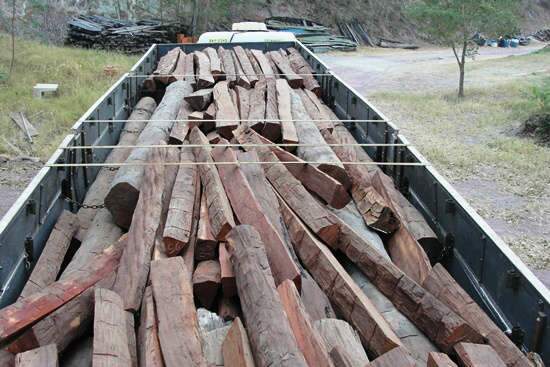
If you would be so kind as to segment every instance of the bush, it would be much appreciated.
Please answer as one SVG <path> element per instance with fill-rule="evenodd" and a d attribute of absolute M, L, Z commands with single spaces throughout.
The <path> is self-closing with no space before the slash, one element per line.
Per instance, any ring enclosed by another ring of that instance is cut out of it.
<path fill-rule="evenodd" d="M 534 114 L 526 121 L 522 132 L 527 135 L 534 136 L 545 143 L 550 143 L 550 78 L 544 81 L 540 86 L 536 86 L 531 89 L 531 96 L 536 106 Z"/>

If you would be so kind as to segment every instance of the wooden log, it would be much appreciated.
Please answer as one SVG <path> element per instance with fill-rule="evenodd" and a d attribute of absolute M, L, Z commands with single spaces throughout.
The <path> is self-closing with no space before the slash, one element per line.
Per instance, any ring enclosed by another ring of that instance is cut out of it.
<path fill-rule="evenodd" d="M 455 353 L 459 361 L 460 367 L 480 367 L 484 366 L 499 367 L 505 367 L 506 365 L 491 346 L 482 344 L 464 343 L 459 343 L 454 348 Z"/>
<path fill-rule="evenodd" d="M 172 74 L 177 64 L 178 59 L 180 55 L 180 48 L 174 48 L 165 55 L 161 57 L 158 64 L 156 69 L 153 73 L 154 79 L 164 84 L 172 83 L 175 79 Z"/>
<path fill-rule="evenodd" d="M 93 336 L 90 336 L 82 338 L 71 344 L 71 347 L 62 354 L 60 360 L 60 365 L 64 367 L 92 367 L 93 347 Z"/>
<path fill-rule="evenodd" d="M 230 52 L 233 59 L 236 73 L 236 79 L 237 77 L 236 83 L 240 86 L 249 90 L 252 86 L 249 79 L 245 74 L 243 70 L 239 60 L 234 50 L 230 50 L 227 52 Z"/>
<path fill-rule="evenodd" d="M 352 196 L 366 224 L 372 228 L 385 233 L 391 233 L 399 228 L 399 221 L 390 205 L 378 192 L 371 184 L 370 173 L 367 166 L 355 165 L 345 165 L 346 171 L 350 179 Z M 347 162 L 364 161 L 369 159 L 368 154 L 360 147 L 349 146 L 343 146 L 333 147 L 334 151 L 340 160 Z M 328 133 L 323 134 L 329 144 L 356 144 L 358 143 L 343 124 L 337 123 L 331 135 Z"/>
<path fill-rule="evenodd" d="M 239 111 L 239 115 L 241 120 L 248 120 L 250 108 L 250 94 L 249 90 L 245 88 L 237 85 L 234 89 L 236 93 L 238 102 L 237 106 Z"/>
<path fill-rule="evenodd" d="M 333 366 L 332 362 L 328 353 L 327 348 L 323 340 L 317 331 L 313 326 L 308 314 L 307 314 L 303 305 L 300 300 L 300 296 L 292 281 L 286 280 L 277 287 L 277 290 L 294 336 L 295 336 L 298 347 L 302 353 L 308 365 L 313 366 Z"/>
<path fill-rule="evenodd" d="M 187 96 L 184 98 L 194 110 L 202 111 L 207 108 L 210 104 L 212 100 L 213 92 L 213 88 L 207 88 L 205 89 L 200 89 Z"/>
<path fill-rule="evenodd" d="M 236 318 L 233 322 L 232 325 L 225 338 L 222 346 L 222 350 L 225 367 L 253 367 L 255 366 L 250 345 L 246 331 L 240 319 Z"/>
<path fill-rule="evenodd" d="M 265 81 L 266 79 L 265 75 L 264 75 L 260 66 L 258 62 L 252 53 L 250 49 L 245 49 L 245 51 L 251 64 L 255 74 L 258 78 L 258 81 Z"/>
<path fill-rule="evenodd" d="M 204 112 L 203 115 L 204 120 L 214 120 L 216 117 L 217 112 L 215 103 L 213 101 L 207 108 Z M 215 123 L 212 122 L 212 128 L 209 130 L 211 130 L 215 128 Z M 207 122 L 203 122 L 203 124 L 201 125 L 203 125 Z"/>
<path fill-rule="evenodd" d="M 181 49 L 177 48 L 179 52 L 179 54 L 177 60 L 176 65 L 172 73 L 173 75 L 174 80 L 185 80 L 185 71 L 186 73 L 185 66 L 186 68 L 185 62 L 186 54 Z"/>
<path fill-rule="evenodd" d="M 284 79 L 277 79 L 276 84 L 277 98 L 278 114 L 281 121 L 281 130 L 282 142 L 286 144 L 296 144 L 299 142 L 296 130 L 295 124 L 293 120 L 291 109 L 291 103 L 290 88 L 287 81 Z M 292 152 L 296 151 L 296 147 L 285 147 L 284 149 Z"/>
<path fill-rule="evenodd" d="M 193 292 L 195 297 L 199 302 L 202 307 L 209 309 L 213 308 L 214 301 L 218 293 L 218 291 L 221 285 L 221 278 L 220 263 L 215 260 L 206 260 L 198 263 L 193 275 Z"/>
<path fill-rule="evenodd" d="M 297 215 L 280 199 L 281 210 L 297 253 L 304 265 L 315 279 L 321 288 L 325 292 L 341 315 L 356 328 L 364 344 L 378 356 L 394 348 L 403 345 L 389 325 L 371 302 L 359 288 L 324 244 L 318 241 Z"/>
<path fill-rule="evenodd" d="M 304 269 L 302 269 L 302 288 L 300 296 L 306 310 L 310 318 L 314 322 L 321 319 L 332 318 L 336 318 L 336 314 L 331 305 L 330 301 L 326 295 L 309 273 Z"/>
<path fill-rule="evenodd" d="M 240 313 L 239 307 L 235 298 L 229 298 L 224 295 L 220 300 L 218 306 L 217 314 L 225 321 L 231 321 L 238 317 Z"/>
<path fill-rule="evenodd" d="M 196 245 L 194 259 L 197 261 L 201 261 L 212 260 L 216 258 L 217 254 L 218 241 L 213 236 L 208 213 L 208 208 L 206 198 L 206 194 L 203 192 L 200 205 L 200 215 Z"/>
<path fill-rule="evenodd" d="M 272 51 L 267 53 L 273 61 L 279 70 L 283 75 L 283 77 L 287 80 L 290 87 L 294 89 L 302 87 L 304 83 L 304 79 L 293 71 L 290 65 L 288 58 L 283 56 L 280 52 Z"/>
<path fill-rule="evenodd" d="M 336 346 L 331 350 L 329 354 L 332 360 L 335 367 L 352 367 L 354 366 L 352 362 L 349 358 L 344 352 L 342 347 L 338 346 Z"/>
<path fill-rule="evenodd" d="M 313 75 L 314 73 L 310 66 L 307 62 L 298 51 L 294 48 L 290 48 L 286 50 L 289 52 L 288 58 L 291 66 L 293 70 L 296 74 L 302 74 L 304 81 L 304 88 L 313 92 L 318 96 L 320 96 L 322 92 L 321 88 L 319 84 Z"/>
<path fill-rule="evenodd" d="M 232 211 L 218 172 L 214 165 L 199 165 L 199 172 L 206 197 L 206 201 L 208 206 L 208 215 L 210 219 L 210 224 L 212 229 L 212 233 L 217 240 L 224 240 L 225 236 L 235 224 Z M 214 162 L 211 156 L 209 148 L 204 147 L 199 148 L 194 148 L 195 157 L 197 162 L 205 162 L 212 163 Z M 193 144 L 208 144 L 208 141 L 204 135 L 198 128 L 194 128 L 190 135 L 190 142 Z M 221 82 L 216 85 L 218 85 L 225 82 Z"/>
<path fill-rule="evenodd" d="M 215 49 L 211 47 L 206 47 L 203 51 L 207 56 L 209 60 L 210 64 L 210 71 L 213 76 L 215 81 L 217 81 L 225 79 L 225 75 L 224 70 L 222 66 L 222 63 Z"/>
<path fill-rule="evenodd" d="M 263 210 L 261 205 L 257 200 L 252 189 L 248 183 L 245 174 L 237 167 L 233 167 L 228 165 L 218 166 L 218 171 L 228 197 L 240 223 L 252 225 L 259 229 L 261 234 L 262 240 L 266 245 L 266 251 L 274 278 L 277 285 L 286 279 L 294 281 L 300 289 L 300 273 L 290 254 L 285 242 Z M 219 147 L 212 149 L 212 156 L 216 162 L 238 162 L 235 151 L 227 147 Z"/>
<path fill-rule="evenodd" d="M 213 90 L 214 101 L 216 106 L 216 129 L 220 135 L 228 139 L 230 139 L 233 135 L 232 131 L 238 127 L 239 114 L 237 108 L 233 102 L 231 95 L 229 92 L 227 81 L 221 81 L 216 84 Z"/>
<path fill-rule="evenodd" d="M 233 51 L 238 61 L 243 72 L 246 76 L 249 82 L 250 87 L 254 87 L 256 83 L 259 79 L 254 70 L 247 54 L 244 49 L 240 46 L 233 47 Z M 245 87 L 245 85 L 241 85 Z"/>
<path fill-rule="evenodd" d="M 219 260 L 221 276 L 221 283 L 223 295 L 228 298 L 235 296 L 237 293 L 235 276 L 229 253 L 224 242 L 219 243 Z"/>
<path fill-rule="evenodd" d="M 57 348 L 55 344 L 50 344 L 45 346 L 27 351 L 16 355 L 15 360 L 15 367 L 58 367 L 58 357 Z"/>
<path fill-rule="evenodd" d="M 334 128 L 334 120 L 337 120 L 337 116 L 330 110 L 330 108 L 323 103 L 318 96 L 317 96 L 310 90 L 305 89 L 303 90 L 297 90 L 297 92 L 302 91 L 301 96 L 302 100 L 309 99 L 315 107 L 317 112 L 309 116 L 315 116 L 315 119 L 322 120 L 316 123 L 316 124 L 321 132 L 325 131 L 332 132 Z M 315 109 L 312 110 L 315 111 Z"/>
<path fill-rule="evenodd" d="M 225 338 L 231 326 L 230 325 L 212 330 L 202 334 L 202 348 L 205 358 L 209 364 L 209 366 L 224 366 L 224 361 L 222 347 Z"/>
<path fill-rule="evenodd" d="M 115 244 L 109 247 L 95 257 L 84 267 L 74 271 L 62 280 L 57 281 L 39 291 L 0 310 L 0 347 L 16 335 L 70 301 L 103 279 L 111 275 L 115 272 L 118 265 L 122 250 L 126 242 L 125 236 Z"/>
<path fill-rule="evenodd" d="M 212 131 L 207 134 L 206 133 L 206 138 L 207 138 L 209 143 L 212 144 L 218 144 L 222 138 L 220 136 L 217 131 Z"/>
<path fill-rule="evenodd" d="M 398 347 L 400 348 L 395 348 L 388 352 L 380 356 L 366 366 L 370 367 L 415 367 L 417 366 L 415 362 L 408 353 L 404 347 Z"/>
<path fill-rule="evenodd" d="M 275 283 L 268 262 L 264 246 L 259 234 L 252 226 L 244 225 L 239 225 L 228 234 L 228 243 L 236 275 L 238 291 L 255 362 L 259 366 L 308 366 L 299 350 L 275 287 Z"/>
<path fill-rule="evenodd" d="M 266 91 L 267 85 L 265 79 L 257 82 L 254 88 L 250 90 L 249 99 L 249 107 L 248 122 L 248 126 L 255 130 L 255 131 L 260 132 L 263 130 L 265 122 L 266 102 L 265 103 L 266 95 Z"/>
<path fill-rule="evenodd" d="M 464 319 L 478 332 L 486 339 L 488 343 L 498 354 L 507 366 L 529 366 L 529 362 L 527 358 L 505 334 L 500 329 L 491 319 L 452 277 L 440 263 L 435 265 L 422 284 L 423 287 Z"/>
<path fill-rule="evenodd" d="M 94 205 L 100 205 L 104 203 L 105 197 L 117 172 L 109 169 L 109 167 L 102 167 L 87 192 L 83 203 L 86 207 L 80 208 L 77 214 L 80 226 L 78 237 L 82 242 L 85 236 L 86 232 L 90 227 L 99 209 L 95 209 Z M 141 132 L 157 106 L 155 100 L 149 97 L 144 97 L 139 100 L 124 125 L 124 129 L 121 131 L 118 145 L 125 145 L 130 146 L 135 145 L 138 136 Z M 104 162 L 108 163 L 124 162 L 131 153 L 131 148 L 126 149 L 113 149 Z"/>
<path fill-rule="evenodd" d="M 146 166 L 144 182 L 128 234 L 128 244 L 121 259 L 114 288 L 124 301 L 125 310 L 138 311 L 140 306 L 143 294 L 147 281 L 156 232 L 159 225 L 162 212 L 165 168 L 162 164 L 166 158 L 167 149 L 159 148 L 154 148 L 147 162 L 158 163 Z"/>
<path fill-rule="evenodd" d="M 193 89 L 196 89 L 197 85 L 197 83 L 195 75 L 194 54 L 192 53 L 188 53 L 185 57 L 185 66 L 184 70 L 185 70 L 184 74 L 185 74 L 184 80 L 188 82 L 189 82 Z"/>
<path fill-rule="evenodd" d="M 194 59 L 196 70 L 197 89 L 209 88 L 216 84 L 210 68 L 210 62 L 208 56 L 204 52 L 198 51 L 194 51 Z"/>
<path fill-rule="evenodd" d="M 251 49 L 250 51 L 258 63 L 260 67 L 262 72 L 266 77 L 270 77 L 273 78 L 274 76 L 273 77 L 274 72 L 266 56 L 261 50 Z"/>
<path fill-rule="evenodd" d="M 113 216 L 115 223 L 123 228 L 129 228 L 134 210 L 138 200 L 143 181 L 144 166 L 138 165 L 120 167 L 105 198 L 105 204 Z M 136 145 L 140 145 L 159 144 L 168 140 L 169 135 L 172 124 L 172 120 L 176 117 L 184 97 L 192 91 L 188 82 L 176 81 L 168 86 L 162 101 L 153 114 L 149 122 L 143 130 L 137 140 Z M 151 148 L 134 148 L 125 163 L 140 163 L 145 161 L 150 153 Z"/>
<path fill-rule="evenodd" d="M 132 362 L 128 337 L 127 320 L 127 314 L 124 308 L 124 303 L 121 297 L 115 292 L 100 288 L 95 290 L 94 326 L 93 331 L 94 338 L 93 345 L 93 366 L 132 366 Z"/>
<path fill-rule="evenodd" d="M 308 144 L 308 146 L 299 146 L 297 150 L 297 155 L 306 161 L 311 162 L 320 162 L 314 165 L 322 171 L 328 174 L 343 184 L 347 188 L 351 187 L 350 180 L 345 170 L 343 165 L 334 152 L 326 143 L 326 142 L 315 124 L 309 120 L 311 119 L 304 107 L 298 94 L 291 90 L 291 97 L 292 115 L 295 120 L 300 120 L 300 122 L 296 122 L 296 130 L 300 144 Z"/>
<path fill-rule="evenodd" d="M 8 350 L 4 349 L 0 349 L 0 364 L 1 366 L 10 367 L 14 367 L 15 363 L 15 355 L 9 352 Z"/>
<path fill-rule="evenodd" d="M 236 83 L 237 78 L 236 77 L 236 73 L 235 66 L 231 52 L 223 48 L 224 47 L 219 46 L 217 52 L 218 50 L 218 55 L 221 62 L 226 75 L 226 79 L 228 82 L 230 87 L 234 87 Z"/>
<path fill-rule="evenodd" d="M 314 327 L 322 338 L 326 346 L 330 353 L 331 357 L 338 356 L 344 361 L 349 361 L 349 365 L 354 366 L 365 366 L 369 361 L 366 353 L 362 345 L 358 334 L 346 321 L 337 319 L 320 319 L 314 323 Z M 333 359 L 335 366 L 339 363 Z M 331 352 L 335 349 L 339 350 L 336 352 Z"/>
<path fill-rule="evenodd" d="M 186 266 L 182 258 L 178 257 L 169 258 L 151 262 L 151 279 L 154 298 L 157 312 L 159 339 L 163 357 L 166 366 L 193 366 L 206 367 L 207 364 L 202 355 L 200 339 L 191 283 Z"/>
<path fill-rule="evenodd" d="M 176 180 L 173 187 L 165 226 L 163 235 L 164 245 L 164 252 L 169 256 L 175 256 L 188 246 L 191 235 L 192 227 L 195 198 L 200 187 L 196 187 L 198 172 L 197 166 L 192 165 L 180 165 L 178 171 Z M 180 162 L 194 162 L 195 160 L 192 150 L 184 147 L 181 151 L 180 156 Z"/>
<path fill-rule="evenodd" d="M 32 294 L 53 283 L 57 278 L 60 269 L 72 239 L 79 227 L 78 219 L 76 215 L 66 210 L 63 210 L 50 234 L 50 235 L 38 260 L 18 299 L 24 298 Z"/>
<path fill-rule="evenodd" d="M 278 141 L 281 136 L 281 123 L 279 119 L 277 100 L 277 93 L 276 80 L 272 77 L 268 77 L 266 80 L 266 98 L 265 123 L 261 133 L 264 136 L 273 141 Z"/>
<path fill-rule="evenodd" d="M 128 342 L 128 346 L 130 355 L 131 365 L 134 366 L 138 366 L 137 347 L 136 332 L 134 318 L 134 314 L 125 310 L 126 320 L 126 327 Z"/>
<path fill-rule="evenodd" d="M 156 313 L 152 290 L 151 286 L 148 286 L 145 290 L 140 313 L 140 323 L 138 331 L 139 366 L 161 367 L 164 366 L 158 336 L 158 327 L 156 319 Z"/>
<path fill-rule="evenodd" d="M 428 357 L 427 363 L 427 367 L 457 367 L 457 366 L 447 355 L 443 353 L 431 352 Z"/>
<path fill-rule="evenodd" d="M 181 145 L 185 140 L 188 134 L 189 130 L 193 127 L 197 125 L 197 123 L 190 120 L 189 116 L 194 112 L 189 104 L 189 103 L 184 100 L 182 102 L 175 121 L 170 132 L 168 143 L 172 145 Z"/>

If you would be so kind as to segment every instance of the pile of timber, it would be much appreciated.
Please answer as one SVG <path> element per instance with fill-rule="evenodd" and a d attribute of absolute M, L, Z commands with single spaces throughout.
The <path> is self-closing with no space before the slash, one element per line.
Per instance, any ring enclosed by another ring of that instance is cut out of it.
<path fill-rule="evenodd" d="M 529 366 L 528 360 L 439 263 L 432 267 L 423 247 L 432 248 L 435 235 L 420 214 L 394 186 L 392 180 L 377 167 L 349 163 L 371 160 L 322 99 L 320 88 L 301 54 L 293 49 L 264 52 L 240 48 L 226 49 L 219 47 L 186 54 L 176 48 L 161 59 L 150 81 L 167 85 L 160 104 L 147 96 L 140 100 L 129 117 L 119 142 L 126 148 L 112 150 L 107 161 L 132 163 L 115 172 L 103 167 L 87 195 L 86 204 L 105 202 L 106 208 L 84 208 L 76 214 L 65 211 L 57 221 L 18 301 L 0 311 L 0 365 L 4 366 L 329 366 L 391 367 L 410 366 Z M 72 257 L 71 242 L 77 237 L 81 245 Z"/>
<path fill-rule="evenodd" d="M 338 22 L 337 25 L 340 32 L 343 36 L 353 41 L 359 45 L 363 45 L 371 47 L 375 47 L 375 44 L 372 39 L 367 30 L 366 26 L 357 20 L 350 22 Z"/>

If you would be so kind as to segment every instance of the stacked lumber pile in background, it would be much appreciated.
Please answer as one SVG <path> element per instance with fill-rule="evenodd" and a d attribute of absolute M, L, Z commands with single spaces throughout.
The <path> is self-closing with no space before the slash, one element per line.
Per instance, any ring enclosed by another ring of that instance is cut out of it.
<path fill-rule="evenodd" d="M 370 159 L 356 141 L 320 97 L 322 91 L 303 57 L 294 49 L 264 52 L 240 48 L 226 49 L 219 47 L 187 54 L 177 48 L 162 57 L 149 82 L 168 85 L 160 103 L 145 96 L 134 108 L 119 142 L 126 147 L 112 151 L 106 161 L 131 163 L 114 172 L 104 167 L 87 193 L 86 204 L 105 202 L 106 208 L 89 208 L 61 215 L 19 301 L 0 311 L 0 364 L 24 366 L 154 366 L 374 366 L 378 367 L 423 366 L 529 366 L 529 361 L 440 265 L 432 266 L 422 246 L 438 240 L 418 211 L 396 190 L 391 179 L 375 166 L 349 164 Z M 74 236 L 82 242 L 71 260 L 68 250 Z M 271 142 L 303 145 L 278 147 Z"/>
<path fill-rule="evenodd" d="M 348 23 L 342 22 L 338 22 L 337 25 L 340 32 L 343 36 L 355 42 L 360 45 L 375 47 L 375 45 L 367 30 L 366 26 L 357 20 L 353 21 Z"/>

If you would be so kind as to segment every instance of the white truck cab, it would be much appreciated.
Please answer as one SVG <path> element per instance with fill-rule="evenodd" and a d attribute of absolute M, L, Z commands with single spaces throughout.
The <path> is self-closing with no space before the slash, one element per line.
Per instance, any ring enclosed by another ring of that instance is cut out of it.
<path fill-rule="evenodd" d="M 294 34 L 287 32 L 269 31 L 264 23 L 254 22 L 243 22 L 239 23 L 233 23 L 231 31 L 213 32 L 206 32 L 201 35 L 196 43 L 226 43 L 257 42 L 291 42 L 296 41 Z"/>

